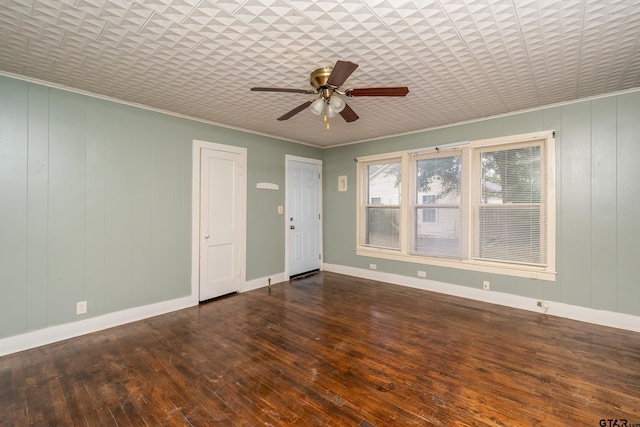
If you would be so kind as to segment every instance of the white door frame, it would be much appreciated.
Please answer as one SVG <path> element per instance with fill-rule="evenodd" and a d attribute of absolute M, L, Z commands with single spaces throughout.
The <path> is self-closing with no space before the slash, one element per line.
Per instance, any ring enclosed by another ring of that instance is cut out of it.
<path fill-rule="evenodd" d="M 200 203 L 201 183 L 200 179 L 201 171 L 201 148 L 209 149 L 234 153 L 241 155 L 241 166 L 242 170 L 241 181 L 242 195 L 241 199 L 240 238 L 240 254 L 239 258 L 240 268 L 240 293 L 246 282 L 246 225 L 247 203 L 247 149 L 243 147 L 238 147 L 198 140 L 193 140 L 192 153 L 192 250 L 191 257 L 192 261 L 191 284 L 191 297 L 194 304 L 199 304 L 200 260 Z"/>
<path fill-rule="evenodd" d="M 285 219 L 284 223 L 285 243 L 285 280 L 289 280 L 290 277 L 289 272 L 289 231 L 290 233 L 288 217 L 290 219 L 289 210 L 289 162 L 292 161 L 315 164 L 319 166 L 320 179 L 319 180 L 318 203 L 319 211 L 321 215 L 321 219 L 319 223 L 319 238 L 318 240 L 319 246 L 318 250 L 322 257 L 320 261 L 320 270 L 323 270 L 324 257 L 323 252 L 323 221 L 324 221 L 322 205 L 322 160 L 302 157 L 287 154 L 285 157 Z"/>

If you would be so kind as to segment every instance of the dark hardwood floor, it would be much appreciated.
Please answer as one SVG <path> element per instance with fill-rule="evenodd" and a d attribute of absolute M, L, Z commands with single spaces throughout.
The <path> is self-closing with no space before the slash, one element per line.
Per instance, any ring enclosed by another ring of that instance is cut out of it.
<path fill-rule="evenodd" d="M 587 426 L 640 425 L 640 334 L 387 284 L 329 273 L 320 274 L 219 300 L 188 309 L 0 358 L 0 426 L 50 425 L 116 425 L 273 426 L 282 425 L 349 426 L 429 425 L 438 426 Z"/>

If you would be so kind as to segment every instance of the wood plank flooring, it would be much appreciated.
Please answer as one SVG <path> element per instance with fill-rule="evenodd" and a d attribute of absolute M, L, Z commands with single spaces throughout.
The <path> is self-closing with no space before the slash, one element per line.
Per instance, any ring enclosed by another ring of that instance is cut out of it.
<path fill-rule="evenodd" d="M 313 276 L 233 296 L 169 314 L 0 358 L 0 425 L 94 426 L 165 425 L 275 426 L 284 425 L 317 426 L 587 426 L 640 425 L 640 334 L 331 273 L 320 273 Z"/>

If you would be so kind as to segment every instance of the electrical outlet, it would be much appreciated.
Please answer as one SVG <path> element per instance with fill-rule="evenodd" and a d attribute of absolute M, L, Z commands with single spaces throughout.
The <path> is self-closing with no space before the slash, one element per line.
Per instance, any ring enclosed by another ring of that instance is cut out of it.
<path fill-rule="evenodd" d="M 76 313 L 77 315 L 86 314 L 87 312 L 87 301 L 81 301 L 76 303 Z"/>
<path fill-rule="evenodd" d="M 490 290 L 490 282 L 488 281 L 483 281 L 483 289 L 486 290 Z"/>
<path fill-rule="evenodd" d="M 417 273 L 418 277 L 425 278 L 426 278 L 426 272 L 424 271 L 418 271 Z"/>
<path fill-rule="evenodd" d="M 544 313 L 548 312 L 549 306 L 548 302 L 547 302 L 539 300 L 536 302 L 537 307 L 541 308 Z"/>
<path fill-rule="evenodd" d="M 372 270 L 376 270 L 377 269 L 377 265 L 375 264 L 370 264 L 369 268 Z"/>

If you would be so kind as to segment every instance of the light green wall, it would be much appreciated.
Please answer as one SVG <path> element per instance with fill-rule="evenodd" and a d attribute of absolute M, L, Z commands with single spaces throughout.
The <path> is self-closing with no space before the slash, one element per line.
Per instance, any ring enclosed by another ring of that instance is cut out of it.
<path fill-rule="evenodd" d="M 277 214 L 277 205 L 284 205 L 285 154 L 321 159 L 322 151 L 316 148 L 232 130 L 0 76 L 0 338 L 77 320 L 75 305 L 77 301 L 88 300 L 88 317 L 190 295 L 191 289 L 191 221 L 192 139 L 198 139 L 223 144 L 246 147 L 248 153 L 247 280 L 284 272 L 284 216 Z M 256 182 L 272 182 L 280 185 L 279 191 L 257 190 Z"/>
<path fill-rule="evenodd" d="M 483 280 L 490 280 L 492 290 L 539 299 L 635 315 L 640 315 L 640 280 L 636 274 L 640 250 L 640 91 L 561 106 L 371 142 L 332 148 L 324 151 L 324 240 L 325 262 L 366 269 L 372 261 L 378 265 L 376 270 L 414 277 L 418 269 L 427 271 L 427 277 L 433 280 L 477 288 L 481 288 Z M 354 158 L 359 156 L 432 146 L 466 140 L 475 140 L 552 129 L 556 129 L 557 227 L 557 282 L 550 282 L 452 269 L 356 256 L 355 252 L 356 236 L 356 166 Z M 339 175 L 348 175 L 348 192 L 337 192 L 337 184 Z"/>

